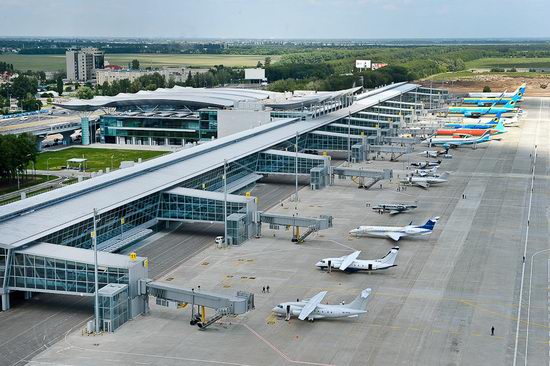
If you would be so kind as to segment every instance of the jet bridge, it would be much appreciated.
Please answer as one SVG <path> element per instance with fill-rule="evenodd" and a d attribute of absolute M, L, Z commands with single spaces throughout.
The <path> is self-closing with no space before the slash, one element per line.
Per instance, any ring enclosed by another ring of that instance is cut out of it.
<path fill-rule="evenodd" d="M 415 137 L 422 136 L 427 136 L 432 135 L 436 131 L 436 127 L 412 127 L 410 128 L 402 128 L 397 130 L 398 135 L 399 134 L 407 134 Z"/>
<path fill-rule="evenodd" d="M 336 175 L 340 179 L 345 179 L 349 177 L 362 188 L 368 189 L 381 180 L 390 180 L 393 176 L 393 170 L 389 169 L 385 169 L 382 171 L 356 169 L 345 167 L 332 167 L 331 178 L 331 184 L 334 184 L 334 179 Z M 371 179 L 372 181 L 368 183 L 365 183 L 365 179 Z"/>
<path fill-rule="evenodd" d="M 405 144 L 409 145 L 419 143 L 420 139 L 416 137 L 407 137 L 389 136 L 385 136 L 381 139 L 385 142 L 391 144 Z"/>
<path fill-rule="evenodd" d="M 243 291 L 238 291 L 235 296 L 231 296 L 223 294 L 205 291 L 198 288 L 185 288 L 171 284 L 144 279 L 140 280 L 139 287 L 141 294 L 145 294 L 155 297 L 158 305 L 164 306 L 175 309 L 185 307 L 191 304 L 191 325 L 198 325 L 202 330 L 223 317 L 227 315 L 240 315 L 254 309 L 254 294 Z M 205 308 L 214 309 L 216 314 L 211 318 L 207 320 Z M 195 313 L 195 305 L 200 310 Z"/>
<path fill-rule="evenodd" d="M 391 153 L 390 161 L 394 161 L 404 154 L 413 152 L 412 146 L 404 146 L 384 145 L 367 145 L 368 153 L 376 152 L 379 153 Z"/>
<path fill-rule="evenodd" d="M 259 223 L 257 231 L 259 237 L 261 234 L 261 223 L 265 223 L 269 224 L 271 229 L 278 229 L 282 226 L 288 229 L 293 226 L 293 241 L 295 242 L 302 243 L 305 239 L 308 236 L 314 232 L 321 230 L 327 229 L 332 227 L 332 216 L 322 215 L 319 218 L 303 217 L 297 215 L 289 215 L 259 212 Z M 300 227 L 307 228 L 301 235 L 299 229 Z"/>

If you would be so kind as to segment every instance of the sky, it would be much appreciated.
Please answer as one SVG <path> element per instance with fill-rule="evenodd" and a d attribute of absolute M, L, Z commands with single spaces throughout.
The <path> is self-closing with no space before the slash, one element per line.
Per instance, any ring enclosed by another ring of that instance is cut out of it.
<path fill-rule="evenodd" d="M 525 0 L 521 1 L 501 0 L 154 0 L 0 0 L 0 36 L 85 37 L 189 38 L 239 38 L 286 39 L 293 38 L 327 39 L 430 38 L 510 38 L 533 37 L 550 38 L 550 27 L 547 23 L 550 12 L 550 0 Z"/>

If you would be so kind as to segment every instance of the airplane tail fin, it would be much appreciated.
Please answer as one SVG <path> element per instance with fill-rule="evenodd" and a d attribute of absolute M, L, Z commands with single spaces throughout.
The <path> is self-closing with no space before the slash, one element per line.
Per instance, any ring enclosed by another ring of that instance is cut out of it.
<path fill-rule="evenodd" d="M 504 106 L 504 107 L 509 108 L 514 108 L 515 106 L 516 101 L 512 99 L 513 100 L 509 100 Z"/>
<path fill-rule="evenodd" d="M 502 120 L 499 119 L 497 124 L 494 129 L 495 129 L 496 132 L 502 133 L 507 132 L 506 128 L 505 128 L 503 123 Z"/>
<path fill-rule="evenodd" d="M 489 124 L 499 124 L 497 123 L 501 120 L 502 112 L 498 112 L 498 114 L 497 112 L 494 118 L 493 116 L 493 119 L 489 122 L 486 123 Z"/>
<path fill-rule="evenodd" d="M 526 84 L 527 83 L 523 83 L 518 89 L 518 92 L 516 94 L 521 98 L 525 94 Z"/>
<path fill-rule="evenodd" d="M 420 226 L 417 228 L 427 229 L 432 231 L 439 219 L 439 217 L 434 217 L 430 219 L 422 226 Z"/>
<path fill-rule="evenodd" d="M 442 173 L 439 177 L 439 178 L 444 179 L 448 179 L 449 175 L 449 172 L 446 172 Z"/>
<path fill-rule="evenodd" d="M 382 258 L 381 258 L 380 262 L 384 264 L 390 265 L 390 266 L 394 265 L 398 253 L 399 247 L 397 246 L 395 247 L 394 247 Z"/>
<path fill-rule="evenodd" d="M 359 296 L 358 296 L 350 303 L 349 303 L 347 307 L 351 309 L 360 310 L 364 310 L 366 309 L 366 305 L 367 299 L 369 296 L 372 290 L 371 288 L 367 288 L 361 292 Z"/>

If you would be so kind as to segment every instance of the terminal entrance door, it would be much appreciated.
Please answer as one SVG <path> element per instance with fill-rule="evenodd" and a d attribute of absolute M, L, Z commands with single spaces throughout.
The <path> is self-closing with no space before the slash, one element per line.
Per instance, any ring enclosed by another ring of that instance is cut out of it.
<path fill-rule="evenodd" d="M 102 328 L 104 332 L 112 333 L 110 332 L 112 332 L 111 321 L 112 320 L 103 320 L 103 326 Z"/>

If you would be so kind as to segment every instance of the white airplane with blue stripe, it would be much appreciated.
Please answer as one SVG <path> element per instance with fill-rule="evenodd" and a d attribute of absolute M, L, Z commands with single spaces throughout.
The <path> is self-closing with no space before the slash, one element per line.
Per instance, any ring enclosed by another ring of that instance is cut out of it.
<path fill-rule="evenodd" d="M 439 217 L 433 217 L 427 221 L 424 225 L 420 226 L 412 225 L 412 221 L 409 225 L 401 227 L 379 226 L 359 226 L 358 228 L 354 229 L 349 232 L 351 235 L 360 236 L 382 237 L 391 239 L 397 241 L 404 237 L 422 236 L 431 234 L 435 226 L 439 219 Z"/>

